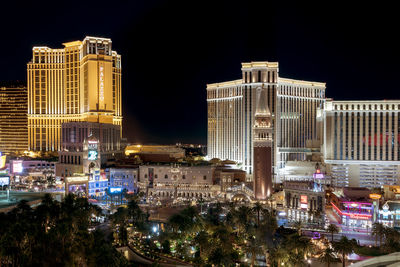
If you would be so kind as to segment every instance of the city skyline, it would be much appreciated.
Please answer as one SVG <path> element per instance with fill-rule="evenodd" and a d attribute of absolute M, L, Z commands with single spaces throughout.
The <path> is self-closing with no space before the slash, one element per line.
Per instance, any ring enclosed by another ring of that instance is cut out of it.
<path fill-rule="evenodd" d="M 395 85 L 398 68 L 396 62 L 399 54 L 395 48 L 397 43 L 389 33 L 396 26 L 390 13 L 385 16 L 380 8 L 364 7 L 363 11 L 355 7 L 325 7 L 308 4 L 283 6 L 267 5 L 213 3 L 205 2 L 194 10 L 180 11 L 181 3 L 174 1 L 167 5 L 165 1 L 154 1 L 144 4 L 115 2 L 120 13 L 110 14 L 110 20 L 96 20 L 96 14 L 105 12 L 108 8 L 97 5 L 87 19 L 65 22 L 69 15 L 67 11 L 57 10 L 49 5 L 45 7 L 47 17 L 40 18 L 31 25 L 42 26 L 29 28 L 17 22 L 6 28 L 4 34 L 14 41 L 0 44 L 2 50 L 6 52 L 0 64 L 0 80 L 26 80 L 25 65 L 29 61 L 32 47 L 39 44 L 61 49 L 60 40 L 70 41 L 83 39 L 86 35 L 112 38 L 114 47 L 122 56 L 122 84 L 124 124 L 123 134 L 130 142 L 157 143 L 192 142 L 205 144 L 207 135 L 205 89 L 207 83 L 235 79 L 240 73 L 238 69 L 241 62 L 258 61 L 279 61 L 282 67 L 281 76 L 299 79 L 327 82 L 327 97 L 332 97 L 336 100 L 397 98 Z M 35 4 L 28 4 L 18 8 L 22 16 L 28 16 L 31 10 L 38 10 Z M 8 13 L 0 19 L 4 23 L 12 19 Z M 93 7 L 83 2 L 81 9 L 86 11 Z M 10 9 L 16 9 L 17 5 L 10 3 Z M 161 70 L 154 76 L 154 67 Z M 378 18 L 370 21 L 371 16 Z M 188 32 L 186 26 L 192 28 Z"/>

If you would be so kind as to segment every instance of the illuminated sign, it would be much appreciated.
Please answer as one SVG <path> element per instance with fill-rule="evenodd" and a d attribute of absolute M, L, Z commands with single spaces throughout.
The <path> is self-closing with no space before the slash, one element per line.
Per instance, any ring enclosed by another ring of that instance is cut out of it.
<path fill-rule="evenodd" d="M 6 177 L 0 177 L 0 186 L 10 185 L 9 184 L 9 177 L 8 176 Z"/>
<path fill-rule="evenodd" d="M 0 169 L 1 169 L 5 168 L 6 160 L 6 156 L 4 155 L 2 155 L 1 151 L 0 154 Z"/>
<path fill-rule="evenodd" d="M 22 173 L 23 171 L 23 161 L 13 161 L 12 164 L 12 173 Z"/>
<path fill-rule="evenodd" d="M 98 151 L 96 150 L 89 150 L 88 153 L 88 160 L 94 161 L 98 159 Z"/>
<path fill-rule="evenodd" d="M 381 197 L 381 195 L 380 194 L 372 193 L 374 194 L 370 194 L 369 197 L 372 199 L 380 199 Z"/>
<path fill-rule="evenodd" d="M 323 173 L 314 173 L 313 176 L 314 179 L 321 179 L 325 178 Z"/>
<path fill-rule="evenodd" d="M 104 67 L 102 66 L 100 66 L 99 71 L 99 101 L 102 102 L 104 101 Z"/>
<path fill-rule="evenodd" d="M 303 209 L 307 209 L 308 207 L 308 197 L 305 195 L 301 195 L 300 198 L 300 208 Z"/>
<path fill-rule="evenodd" d="M 370 220 L 372 216 L 372 215 L 365 214 L 353 213 L 342 212 L 332 201 L 331 203 L 332 207 L 341 215 L 347 216 L 353 219 L 359 219 Z"/>
<path fill-rule="evenodd" d="M 123 189 L 120 187 L 109 187 L 109 190 L 110 194 L 117 194 L 121 193 Z"/>

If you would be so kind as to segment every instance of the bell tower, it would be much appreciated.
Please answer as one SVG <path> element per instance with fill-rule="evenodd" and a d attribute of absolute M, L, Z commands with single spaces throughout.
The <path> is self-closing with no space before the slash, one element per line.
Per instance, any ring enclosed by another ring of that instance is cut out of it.
<path fill-rule="evenodd" d="M 257 200 L 264 200 L 272 194 L 272 135 L 273 131 L 271 121 L 271 113 L 267 105 L 265 89 L 261 87 L 258 87 L 256 97 L 257 103 L 253 128 L 253 137 L 254 135 L 253 143 L 254 149 L 253 171 L 254 195 Z"/>

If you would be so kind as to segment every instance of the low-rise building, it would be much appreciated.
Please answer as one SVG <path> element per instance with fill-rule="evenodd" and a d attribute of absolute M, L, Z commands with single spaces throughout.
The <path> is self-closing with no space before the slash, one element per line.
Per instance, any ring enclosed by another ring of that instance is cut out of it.
<path fill-rule="evenodd" d="M 346 187 L 341 189 L 337 189 L 331 196 L 331 202 L 333 214 L 334 214 L 339 222 L 343 226 L 355 229 L 359 228 L 364 229 L 371 229 L 372 225 L 375 221 L 374 214 L 377 210 L 374 206 L 374 201 L 370 197 L 371 192 L 369 189 L 361 187 Z"/>
<path fill-rule="evenodd" d="M 139 167 L 139 178 L 138 183 L 140 190 L 146 192 L 147 197 L 161 199 L 170 200 L 179 198 L 186 199 L 197 199 L 201 198 L 206 199 L 212 198 L 216 196 L 220 193 L 220 185 L 214 185 L 213 176 L 215 167 L 209 165 L 201 166 L 184 166 L 175 164 L 173 165 L 143 165 Z"/>
<path fill-rule="evenodd" d="M 322 184 L 312 179 L 306 181 L 285 181 L 283 185 L 285 197 L 285 208 L 288 220 L 291 221 L 300 221 L 317 224 L 317 225 L 322 226 L 324 225 L 325 211 L 325 194 L 324 189 Z"/>
<path fill-rule="evenodd" d="M 185 157 L 185 149 L 172 145 L 130 145 L 125 148 L 125 154 L 128 156 L 137 156 L 144 162 L 174 162 Z"/>
<path fill-rule="evenodd" d="M 136 193 L 138 189 L 137 185 L 138 173 L 139 169 L 137 168 L 127 168 L 111 167 L 113 168 L 106 169 L 106 173 L 109 180 L 110 186 L 111 187 L 118 187 L 122 188 L 122 190 L 126 189 L 127 193 Z"/>
<path fill-rule="evenodd" d="M 398 229 L 400 229 L 400 201 L 387 201 L 387 202 L 383 204 L 381 209 L 379 210 L 378 221 L 380 223 L 381 223 L 386 226 L 391 227 Z"/>

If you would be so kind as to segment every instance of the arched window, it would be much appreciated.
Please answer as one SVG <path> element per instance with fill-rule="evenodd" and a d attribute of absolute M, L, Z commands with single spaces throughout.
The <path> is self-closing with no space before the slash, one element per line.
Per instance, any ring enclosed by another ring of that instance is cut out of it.
<path fill-rule="evenodd" d="M 168 175 L 166 173 L 165 178 L 166 179 L 168 179 Z"/>

